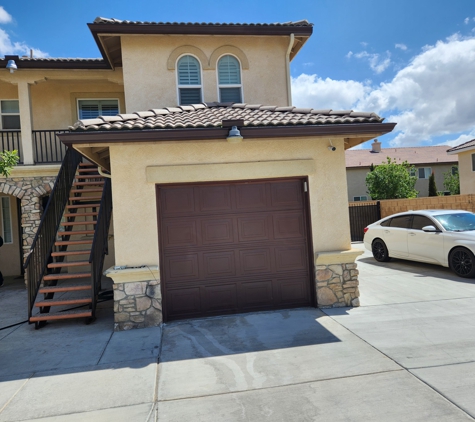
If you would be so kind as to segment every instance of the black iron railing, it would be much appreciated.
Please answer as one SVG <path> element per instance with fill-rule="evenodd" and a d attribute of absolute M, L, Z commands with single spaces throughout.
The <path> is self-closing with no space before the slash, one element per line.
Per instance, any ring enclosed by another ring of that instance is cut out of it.
<path fill-rule="evenodd" d="M 21 140 L 21 131 L 7 130 L 3 131 L 0 131 L 0 147 L 2 152 L 6 150 L 10 151 L 17 150 L 19 157 L 19 164 L 23 164 L 23 158 Z"/>
<path fill-rule="evenodd" d="M 60 169 L 40 223 L 24 266 L 27 283 L 28 295 L 29 318 L 31 317 L 33 306 L 44 274 L 47 268 L 48 260 L 50 256 L 55 242 L 56 236 L 64 211 L 75 176 L 78 166 L 81 161 L 81 157 L 77 152 L 72 149 L 68 149 Z"/>
<path fill-rule="evenodd" d="M 112 204 L 111 181 L 109 178 L 105 178 L 104 188 L 99 209 L 97 220 L 89 262 L 91 265 L 91 280 L 93 292 L 92 301 L 92 318 L 95 318 L 95 314 L 98 295 L 101 288 L 102 271 L 105 256 L 108 252 L 108 234 L 112 211 Z"/>
<path fill-rule="evenodd" d="M 57 136 L 57 134 L 70 132 L 68 130 L 36 130 L 32 131 L 33 139 L 34 162 L 39 164 L 52 163 L 61 163 L 66 153 L 66 146 L 62 144 Z"/>

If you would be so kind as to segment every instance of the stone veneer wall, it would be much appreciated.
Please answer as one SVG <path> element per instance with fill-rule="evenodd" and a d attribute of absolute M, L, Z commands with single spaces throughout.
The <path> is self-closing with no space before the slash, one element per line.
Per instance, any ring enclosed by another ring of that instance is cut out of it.
<path fill-rule="evenodd" d="M 357 263 L 344 263 L 346 264 L 316 265 L 316 276 L 317 304 L 319 308 L 340 307 L 356 307 L 360 305 L 359 298 Z"/>
<path fill-rule="evenodd" d="M 114 295 L 114 331 L 120 331 L 141 328 L 151 327 L 160 325 L 163 319 L 162 314 L 162 301 L 160 287 L 160 282 L 157 280 L 146 281 L 117 283 L 113 283 Z"/>
<path fill-rule="evenodd" d="M 52 176 L 39 176 L 37 177 L 25 177 L 0 179 L 0 191 L 6 194 L 14 196 L 21 200 L 21 223 L 23 231 L 23 240 L 22 238 L 24 256 L 29 251 L 42 217 L 40 198 L 49 194 L 52 190 L 56 177 Z"/>

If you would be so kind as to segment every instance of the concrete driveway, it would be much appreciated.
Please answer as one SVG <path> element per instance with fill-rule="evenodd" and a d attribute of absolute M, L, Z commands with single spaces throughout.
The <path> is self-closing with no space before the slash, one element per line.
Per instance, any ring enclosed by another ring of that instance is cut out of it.
<path fill-rule="evenodd" d="M 368 253 L 359 258 L 361 308 L 320 310 L 310 308 L 249 314 L 169 323 L 161 329 L 149 329 L 112 333 L 111 302 L 103 302 L 98 321 L 88 326 L 78 323 L 55 323 L 37 331 L 27 323 L 0 331 L 0 421 L 38 420 L 49 421 L 244 421 L 311 421 L 320 419 L 336 421 L 473 421 L 475 416 L 475 283 L 455 277 L 448 270 L 438 267 L 401 261 L 379 264 Z M 0 289 L 0 310 L 12 303 L 23 292 L 7 286 Z M 2 315 L 0 328 L 6 326 Z"/>

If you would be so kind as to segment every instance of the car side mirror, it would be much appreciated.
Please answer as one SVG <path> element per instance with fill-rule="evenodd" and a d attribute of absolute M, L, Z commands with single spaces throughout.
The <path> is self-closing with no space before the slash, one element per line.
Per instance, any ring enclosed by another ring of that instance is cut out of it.
<path fill-rule="evenodd" d="M 429 226 L 425 226 L 421 229 L 425 232 L 439 232 L 439 231 L 436 227 L 432 225 L 427 225 Z"/>

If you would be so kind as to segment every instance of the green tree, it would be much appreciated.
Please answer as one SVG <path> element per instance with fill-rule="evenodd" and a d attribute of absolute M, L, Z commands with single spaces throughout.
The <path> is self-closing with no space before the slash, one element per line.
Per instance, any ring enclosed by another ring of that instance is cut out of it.
<path fill-rule="evenodd" d="M 19 159 L 18 154 L 16 150 L 12 151 L 4 151 L 0 153 L 0 174 L 6 177 L 8 177 L 13 167 L 18 163 Z"/>
<path fill-rule="evenodd" d="M 371 197 L 375 200 L 407 198 L 413 198 L 417 197 L 418 191 L 415 190 L 416 177 L 412 175 L 416 169 L 406 161 L 400 164 L 387 157 L 387 162 L 376 166 L 373 171 L 368 173 L 366 177 L 366 186 Z"/>
<path fill-rule="evenodd" d="M 437 190 L 437 188 L 435 180 L 435 174 L 433 170 L 429 179 L 429 188 L 428 193 L 429 197 L 437 196 L 438 195 Z"/>
<path fill-rule="evenodd" d="M 456 195 L 460 194 L 460 184 L 458 166 L 453 166 L 453 170 L 443 173 L 444 179 L 444 186 L 445 190 L 449 191 L 451 195 Z"/>

